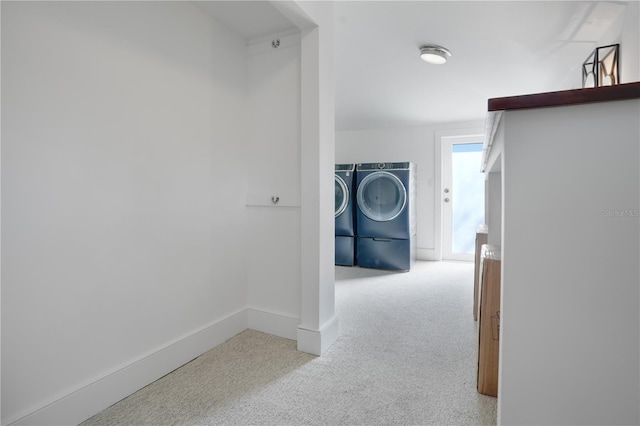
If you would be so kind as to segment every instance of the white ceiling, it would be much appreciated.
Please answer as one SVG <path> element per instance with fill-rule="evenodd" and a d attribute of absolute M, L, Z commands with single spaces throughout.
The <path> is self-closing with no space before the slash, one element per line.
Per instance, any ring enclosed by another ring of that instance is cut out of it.
<path fill-rule="evenodd" d="M 228 1 L 204 0 L 206 1 L 193 1 L 208 14 L 227 27 L 245 39 L 248 40 L 259 38 L 291 30 L 295 28 L 293 24 L 287 19 L 268 1 L 264 0 L 246 1 L 242 0 Z"/>
<path fill-rule="evenodd" d="M 581 65 L 600 40 L 618 36 L 626 7 L 626 1 L 450 1 L 338 1 L 334 3 L 335 27 L 336 125 L 338 130 L 374 128 L 485 119 L 488 98 L 576 88 L 581 86 Z M 289 30 L 293 27 L 268 1 L 250 1 L 222 2 L 198 2 L 221 22 L 248 40 Z M 420 60 L 418 47 L 427 43 L 443 45 L 453 53 L 446 65 L 431 65 Z"/>

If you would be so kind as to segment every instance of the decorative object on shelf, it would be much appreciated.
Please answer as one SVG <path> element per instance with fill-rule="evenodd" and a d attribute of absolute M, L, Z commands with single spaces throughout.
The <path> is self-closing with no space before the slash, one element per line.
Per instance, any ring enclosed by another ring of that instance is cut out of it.
<path fill-rule="evenodd" d="M 583 88 L 586 88 L 616 85 L 620 83 L 618 63 L 619 59 L 619 44 L 614 44 L 605 46 L 598 47 L 591 53 L 582 66 Z"/>
<path fill-rule="evenodd" d="M 434 64 L 442 64 L 446 63 L 451 54 L 449 50 L 441 46 L 433 45 L 424 45 L 420 47 L 420 55 L 421 59 L 427 62 Z"/>

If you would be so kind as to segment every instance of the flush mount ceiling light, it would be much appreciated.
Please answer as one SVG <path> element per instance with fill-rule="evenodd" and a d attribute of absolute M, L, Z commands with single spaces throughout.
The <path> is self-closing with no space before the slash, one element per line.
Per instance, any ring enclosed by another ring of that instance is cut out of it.
<path fill-rule="evenodd" d="M 424 45 L 420 47 L 420 57 L 425 61 L 434 64 L 442 64 L 446 63 L 451 54 L 449 50 L 443 47 L 435 45 Z"/>

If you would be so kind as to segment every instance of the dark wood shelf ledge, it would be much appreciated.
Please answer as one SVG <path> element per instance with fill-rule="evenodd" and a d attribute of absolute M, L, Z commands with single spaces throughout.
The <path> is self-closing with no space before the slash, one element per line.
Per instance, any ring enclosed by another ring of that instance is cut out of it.
<path fill-rule="evenodd" d="M 640 98 L 640 82 L 635 82 L 595 88 L 586 88 L 543 93 L 489 99 L 488 104 L 488 112 L 508 110 L 523 109 L 558 106 L 589 103 L 622 100 Z"/>

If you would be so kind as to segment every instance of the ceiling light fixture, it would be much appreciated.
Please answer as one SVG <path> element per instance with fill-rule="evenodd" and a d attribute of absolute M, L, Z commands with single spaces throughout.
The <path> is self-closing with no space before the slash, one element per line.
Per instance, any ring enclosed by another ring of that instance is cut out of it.
<path fill-rule="evenodd" d="M 451 54 L 449 50 L 443 47 L 435 45 L 424 45 L 420 47 L 420 57 L 425 61 L 434 64 L 442 64 L 446 63 Z"/>

